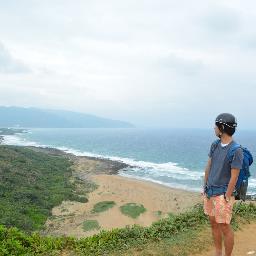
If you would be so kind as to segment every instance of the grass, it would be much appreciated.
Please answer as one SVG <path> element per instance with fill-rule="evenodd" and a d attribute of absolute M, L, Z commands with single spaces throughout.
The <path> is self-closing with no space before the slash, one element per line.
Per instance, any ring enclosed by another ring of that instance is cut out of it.
<path fill-rule="evenodd" d="M 210 230 L 208 218 L 204 215 L 202 205 L 199 205 L 190 211 L 176 215 L 170 215 L 166 218 L 154 223 L 149 227 L 141 227 L 136 225 L 120 229 L 113 229 L 110 231 L 102 231 L 94 236 L 77 239 L 69 237 L 44 237 L 36 233 L 28 235 L 14 228 L 7 228 L 0 225 L 0 256 L 15 255 L 24 255 L 28 256 L 41 255 L 62 255 L 63 250 L 68 253 L 64 255 L 94 255 L 92 256 L 101 255 L 150 255 L 183 256 L 196 254 L 209 247 L 211 240 Z M 238 204 L 236 207 L 236 212 L 233 224 L 236 227 L 243 223 L 250 223 L 250 221 L 256 221 L 256 204 Z"/>
<path fill-rule="evenodd" d="M 145 212 L 146 210 L 143 205 L 141 205 L 134 203 L 129 203 L 127 204 L 126 204 L 120 207 L 120 209 L 123 214 L 132 218 L 136 218 L 141 214 Z"/>
<path fill-rule="evenodd" d="M 94 205 L 94 207 L 92 211 L 90 212 L 94 213 L 98 213 L 106 211 L 111 208 L 115 205 L 115 202 L 113 201 L 103 201 L 101 202 L 100 202 Z"/>
<path fill-rule="evenodd" d="M 97 220 L 87 220 L 83 222 L 83 229 L 85 232 L 96 229 L 100 229 L 100 228 L 99 224 Z"/>
<path fill-rule="evenodd" d="M 137 246 L 122 252 L 123 256 L 137 255 L 144 256 L 152 255 L 157 256 L 180 256 L 193 255 L 198 254 L 212 245 L 212 240 L 210 228 L 207 227 L 205 230 L 189 230 L 185 232 L 180 233 L 172 237 L 162 239 L 158 241 L 155 241 Z M 109 255 L 116 256 L 120 255 L 120 252 L 114 252 Z"/>

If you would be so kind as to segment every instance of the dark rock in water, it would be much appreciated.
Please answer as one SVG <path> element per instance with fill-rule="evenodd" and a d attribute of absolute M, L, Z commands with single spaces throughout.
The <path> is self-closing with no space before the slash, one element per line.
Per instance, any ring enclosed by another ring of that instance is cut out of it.
<path fill-rule="evenodd" d="M 96 160 L 100 162 L 105 165 L 105 168 L 108 169 L 108 174 L 117 174 L 120 169 L 123 169 L 128 167 L 128 165 L 124 163 L 116 161 L 113 161 L 113 160 L 93 157 L 86 157 L 87 159 Z"/>

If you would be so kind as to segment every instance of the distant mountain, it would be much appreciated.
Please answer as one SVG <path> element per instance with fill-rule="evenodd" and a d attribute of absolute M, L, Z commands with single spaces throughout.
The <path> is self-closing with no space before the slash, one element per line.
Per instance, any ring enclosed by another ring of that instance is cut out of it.
<path fill-rule="evenodd" d="M 56 110 L 48 110 L 33 108 L 11 107 L 0 107 L 0 127 L 19 127 L 42 128 L 131 128 L 135 126 L 133 124 L 123 121 L 115 120 L 99 117 L 93 115 L 75 112 L 70 111 Z"/>

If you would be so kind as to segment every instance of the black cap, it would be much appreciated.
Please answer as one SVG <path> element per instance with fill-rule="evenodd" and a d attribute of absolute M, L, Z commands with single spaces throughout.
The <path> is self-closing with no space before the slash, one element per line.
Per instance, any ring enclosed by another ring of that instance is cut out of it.
<path fill-rule="evenodd" d="M 236 119 L 232 114 L 228 113 L 223 113 L 218 115 L 215 121 L 216 125 L 218 122 L 218 124 L 222 124 L 228 127 L 232 128 L 236 128 L 237 126 L 237 121 Z"/>

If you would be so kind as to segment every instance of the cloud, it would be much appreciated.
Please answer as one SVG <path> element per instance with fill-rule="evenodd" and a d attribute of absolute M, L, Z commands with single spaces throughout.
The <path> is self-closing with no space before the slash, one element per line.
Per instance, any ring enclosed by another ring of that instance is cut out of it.
<path fill-rule="evenodd" d="M 188 76 L 197 74 L 202 70 L 204 66 L 202 60 L 198 59 L 185 58 L 174 54 L 168 54 L 168 55 L 161 58 L 156 62 L 159 64 L 160 69 L 164 68 L 168 71 L 172 71 L 175 73 L 179 73 L 177 74 Z"/>
<path fill-rule="evenodd" d="M 252 50 L 255 51 L 256 49 L 256 34 L 249 34 L 251 35 L 245 36 L 245 38 L 241 44 L 241 48 L 243 48 L 248 51 Z"/>
<path fill-rule="evenodd" d="M 30 72 L 30 69 L 24 64 L 20 61 L 12 57 L 12 56 L 9 51 L 5 48 L 3 44 L 0 41 L 0 73 L 7 74 L 12 73 L 26 73 Z"/>
<path fill-rule="evenodd" d="M 232 33 L 236 33 L 239 30 L 241 23 L 239 15 L 237 12 L 229 8 L 219 7 L 214 7 L 216 8 L 207 11 L 205 15 L 204 15 L 200 18 L 201 20 L 202 25 L 205 26 L 206 30 L 210 33 L 213 33 L 213 35 L 220 34 L 218 35 L 223 35 Z"/>
<path fill-rule="evenodd" d="M 0 44 L 0 73 L 8 76 L 0 75 L 0 104 L 54 108 L 81 111 L 117 119 L 123 119 L 140 124 L 149 124 L 170 125 L 175 121 L 175 125 L 196 125 L 203 120 L 207 121 L 218 112 L 234 109 L 241 114 L 248 105 L 252 110 L 256 107 L 254 99 L 256 75 L 254 69 L 256 62 L 253 54 L 256 43 L 254 30 L 256 3 L 250 0 L 247 4 L 239 0 L 217 2 L 213 0 L 180 1 L 164 0 L 121 1 L 115 0 L 105 1 L 101 0 L 89 1 L 78 0 L 74 2 L 63 0 L 49 1 L 36 1 L 28 0 L 23 3 L 16 1 L 0 1 L 0 23 L 6 25 L 0 27 L 1 40 L 4 44 Z"/>

